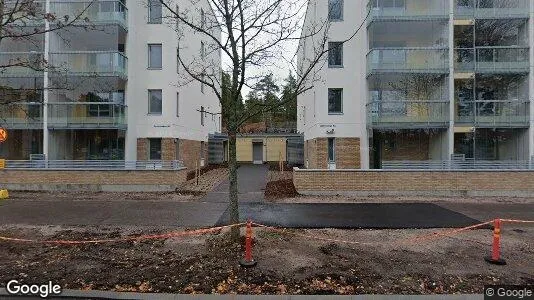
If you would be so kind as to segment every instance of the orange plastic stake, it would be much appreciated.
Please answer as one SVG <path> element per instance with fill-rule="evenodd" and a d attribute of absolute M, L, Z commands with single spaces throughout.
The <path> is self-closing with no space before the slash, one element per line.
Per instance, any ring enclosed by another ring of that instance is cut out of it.
<path fill-rule="evenodd" d="M 249 219 L 246 226 L 245 248 L 245 255 L 243 260 L 242 258 L 239 262 L 242 267 L 252 267 L 256 265 L 258 263 L 253 259 L 252 254 L 252 223 Z"/>
<path fill-rule="evenodd" d="M 485 259 L 488 263 L 498 265 L 506 265 L 506 261 L 500 257 L 500 247 L 501 225 L 501 219 L 495 219 L 494 222 L 493 242 L 492 249 L 492 255 L 487 257 L 485 257 Z"/>

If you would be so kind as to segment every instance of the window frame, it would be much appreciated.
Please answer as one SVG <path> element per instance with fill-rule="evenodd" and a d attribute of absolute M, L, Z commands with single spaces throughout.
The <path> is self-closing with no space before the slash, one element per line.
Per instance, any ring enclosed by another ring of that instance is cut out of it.
<path fill-rule="evenodd" d="M 328 67 L 331 68 L 343 68 L 344 66 L 344 55 L 343 57 L 344 51 L 344 44 L 345 43 L 341 42 L 331 41 L 333 42 L 328 42 Z M 340 64 L 331 64 L 331 56 L 334 52 L 335 53 L 334 49 L 339 49 L 340 55 Z M 329 47 L 333 44 L 339 45 L 335 47 Z"/>
<path fill-rule="evenodd" d="M 148 138 L 148 155 L 147 159 L 150 161 L 158 161 L 162 160 L 162 138 Z M 152 157 L 152 150 L 153 142 L 155 141 L 159 141 L 159 151 L 155 151 L 158 152 L 159 152 L 159 159 L 153 158 Z"/>
<path fill-rule="evenodd" d="M 333 137 L 329 137 L 327 140 L 327 159 L 328 163 L 335 163 L 336 161 L 336 139 Z M 331 155 L 329 154 L 332 154 L 332 158 L 331 160 Z M 331 147 L 332 144 L 332 149 Z"/>
<path fill-rule="evenodd" d="M 344 21 L 344 0 L 328 0 L 328 21 L 333 22 L 340 22 Z M 340 18 L 332 18 L 332 13 L 331 15 L 332 10 L 331 9 L 331 5 L 332 7 L 336 4 L 331 4 L 335 1 L 339 1 L 340 9 Z"/>
<path fill-rule="evenodd" d="M 163 48 L 161 43 L 149 43 L 147 47 L 148 51 L 148 60 L 147 69 L 152 70 L 162 70 L 163 62 Z M 157 67 L 152 66 L 151 53 L 151 51 L 152 47 L 156 47 L 159 46 L 160 50 L 160 65 L 161 66 Z"/>
<path fill-rule="evenodd" d="M 327 103 L 328 115 L 343 115 L 343 104 L 344 92 L 343 88 L 328 88 Z M 330 93 L 335 91 L 340 91 L 341 93 L 340 102 L 341 105 L 340 110 L 339 112 L 335 111 L 330 111 Z"/>
<path fill-rule="evenodd" d="M 148 18 L 147 23 L 150 24 L 162 24 L 163 14 L 163 7 L 162 3 L 158 0 L 148 0 Z M 154 5 L 155 2 L 160 9 L 161 10 L 159 20 L 152 19 L 152 9 Z"/>
<path fill-rule="evenodd" d="M 161 116 L 163 111 L 163 93 L 162 89 L 148 89 L 148 115 L 159 116 Z M 159 112 L 152 112 L 151 109 L 151 104 L 152 96 L 151 98 L 152 92 L 159 92 L 160 94 L 160 101 L 161 111 Z"/>

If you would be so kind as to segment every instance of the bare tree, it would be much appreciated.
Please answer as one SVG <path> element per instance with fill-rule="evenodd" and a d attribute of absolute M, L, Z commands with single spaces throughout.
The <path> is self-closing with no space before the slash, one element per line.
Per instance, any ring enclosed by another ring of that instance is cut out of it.
<path fill-rule="evenodd" d="M 188 81 L 198 82 L 210 88 L 220 102 L 227 127 L 229 140 L 230 222 L 239 223 L 236 151 L 236 135 L 243 124 L 254 115 L 269 112 L 290 101 L 298 95 L 310 90 L 317 79 L 317 71 L 325 65 L 326 60 L 329 23 L 326 16 L 303 28 L 302 23 L 307 7 L 308 1 L 296 0 L 208 0 L 209 8 L 201 8 L 202 0 L 189 0 L 187 5 L 178 8 L 165 0 L 159 0 L 169 13 L 169 17 L 175 19 L 180 37 L 188 30 L 191 34 L 201 34 L 207 41 L 206 52 L 193 57 L 183 54 L 181 48 L 179 53 L 180 67 L 185 71 Z M 256 83 L 274 68 L 291 66 L 296 74 L 292 97 L 287 96 L 274 104 L 262 103 L 255 104 L 263 107 L 248 113 L 239 109 L 242 105 L 242 92 L 244 88 L 253 89 Z M 308 43 L 308 52 L 306 58 L 296 63 L 295 56 L 287 55 L 287 44 L 295 44 L 299 43 L 299 50 L 304 47 L 303 43 Z M 211 55 L 219 59 L 221 52 L 228 62 L 223 65 L 223 70 L 229 74 L 230 83 L 221 91 L 221 70 L 217 59 L 210 60 Z M 239 235 L 238 227 L 233 229 L 232 238 L 237 239 Z M 251 72 L 252 68 L 266 70 L 261 74 Z M 344 41 L 349 41 L 356 33 Z"/>

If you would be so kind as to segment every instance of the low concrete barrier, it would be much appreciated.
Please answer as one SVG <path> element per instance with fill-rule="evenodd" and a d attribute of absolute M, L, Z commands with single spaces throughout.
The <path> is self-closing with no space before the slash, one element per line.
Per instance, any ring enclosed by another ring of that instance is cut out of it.
<path fill-rule="evenodd" d="M 534 195 L 534 171 L 518 170 L 313 170 L 294 168 L 293 180 L 296 189 L 300 194 L 315 195 L 354 195 L 363 196 L 374 195 L 393 196 L 397 195 L 476 196 L 508 196 L 525 197 Z"/>
<path fill-rule="evenodd" d="M 90 191 L 135 192 L 160 192 L 173 191 L 186 181 L 187 169 L 175 171 L 169 170 L 121 170 L 113 171 L 91 170 L 26 170 L 4 169 L 0 171 L 0 187 L 10 190 L 43 191 Z"/>

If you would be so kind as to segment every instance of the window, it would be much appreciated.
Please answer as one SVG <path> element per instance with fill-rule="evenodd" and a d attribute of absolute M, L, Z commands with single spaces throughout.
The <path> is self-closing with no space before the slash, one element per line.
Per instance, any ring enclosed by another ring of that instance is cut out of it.
<path fill-rule="evenodd" d="M 329 67 L 342 67 L 343 65 L 343 43 L 341 42 L 329 42 L 329 51 L 328 55 Z"/>
<path fill-rule="evenodd" d="M 203 93 L 204 95 L 205 89 L 205 84 L 204 82 L 205 78 L 204 74 L 201 74 L 201 93 Z"/>
<path fill-rule="evenodd" d="M 161 147 L 162 141 L 161 143 L 161 138 L 150 138 L 149 141 L 149 160 L 161 160 L 162 157 L 161 152 Z"/>
<path fill-rule="evenodd" d="M 204 60 L 206 55 L 204 54 L 206 54 L 205 51 L 205 45 L 203 41 L 201 41 L 201 48 L 200 53 L 201 51 L 201 56 L 202 60 Z"/>
<path fill-rule="evenodd" d="M 162 45 L 160 44 L 149 44 L 148 47 L 149 56 L 148 68 L 151 69 L 162 69 Z"/>
<path fill-rule="evenodd" d="M 201 112 L 200 110 L 201 116 L 201 125 L 204 126 L 204 108 L 205 107 L 201 106 Z"/>
<path fill-rule="evenodd" d="M 162 113 L 162 90 L 150 90 L 148 91 L 149 103 L 149 109 L 148 114 L 161 115 Z"/>
<path fill-rule="evenodd" d="M 179 117 L 180 115 L 180 93 L 178 92 L 176 92 L 176 116 Z"/>
<path fill-rule="evenodd" d="M 148 5 L 148 23 L 157 24 L 161 24 L 162 22 L 162 3 L 158 0 L 149 0 Z"/>
<path fill-rule="evenodd" d="M 204 141 L 201 141 L 200 150 L 200 158 L 203 159 L 205 158 L 204 154 L 205 150 L 205 145 Z"/>
<path fill-rule="evenodd" d="M 177 48 L 176 49 L 176 73 L 180 73 L 180 47 L 179 47 Z"/>
<path fill-rule="evenodd" d="M 343 104 L 342 106 L 343 98 L 343 89 L 328 89 L 328 113 L 331 114 L 342 114 L 343 112 Z"/>
<path fill-rule="evenodd" d="M 201 9 L 201 29 L 205 29 L 206 22 L 205 13 L 203 9 Z"/>
<path fill-rule="evenodd" d="M 328 162 L 335 162 L 335 138 L 328 138 Z"/>
<path fill-rule="evenodd" d="M 343 0 L 329 0 L 329 10 L 328 17 L 330 21 L 342 21 L 343 19 Z"/>

